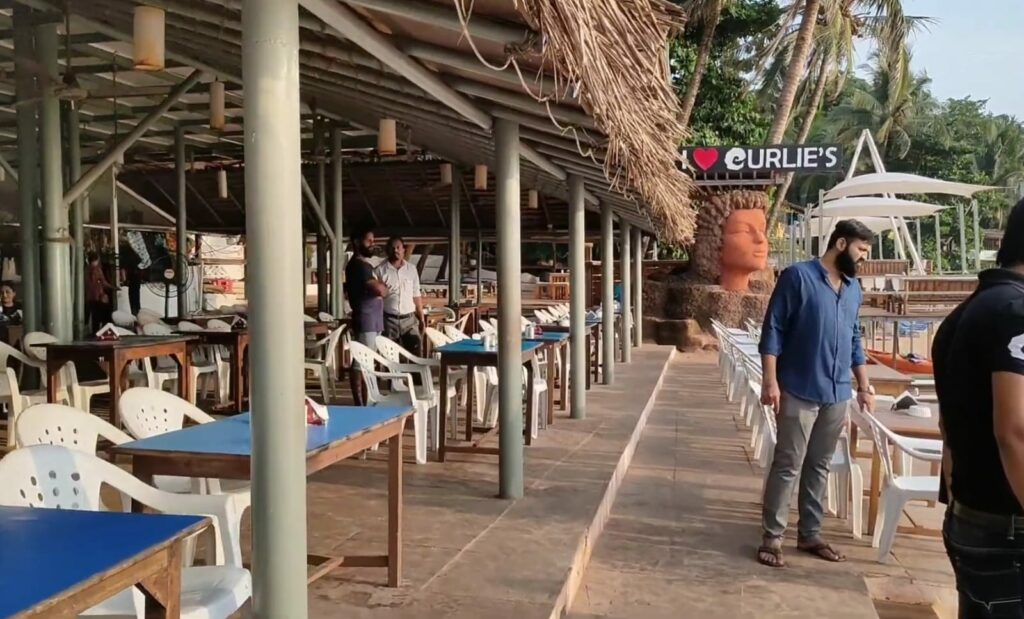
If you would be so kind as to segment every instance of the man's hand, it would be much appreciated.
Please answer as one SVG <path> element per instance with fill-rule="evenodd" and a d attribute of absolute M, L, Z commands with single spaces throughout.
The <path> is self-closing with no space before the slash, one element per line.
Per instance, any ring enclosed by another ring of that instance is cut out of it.
<path fill-rule="evenodd" d="M 777 414 L 779 413 L 781 406 L 781 391 L 777 383 L 773 382 L 764 381 L 762 385 L 761 402 L 764 405 L 770 405 Z"/>
<path fill-rule="evenodd" d="M 857 401 L 858 405 L 862 411 L 866 411 L 870 413 L 874 413 L 875 401 L 875 395 L 867 391 L 858 391 L 857 396 Z"/>

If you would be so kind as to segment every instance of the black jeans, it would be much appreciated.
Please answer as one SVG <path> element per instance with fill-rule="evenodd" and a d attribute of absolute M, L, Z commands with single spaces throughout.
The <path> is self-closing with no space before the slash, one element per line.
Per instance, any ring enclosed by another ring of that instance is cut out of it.
<path fill-rule="evenodd" d="M 1024 519 L 1018 518 L 1014 524 L 1001 527 L 988 523 L 981 523 L 954 513 L 952 508 L 947 510 L 943 531 L 946 550 L 954 570 L 959 597 L 959 619 L 1024 618 L 1024 533 Z"/>

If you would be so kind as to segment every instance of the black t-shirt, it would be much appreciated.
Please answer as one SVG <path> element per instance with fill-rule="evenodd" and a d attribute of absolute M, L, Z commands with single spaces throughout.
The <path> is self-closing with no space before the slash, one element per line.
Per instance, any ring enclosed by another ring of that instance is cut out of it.
<path fill-rule="evenodd" d="M 368 283 L 374 278 L 372 265 L 364 259 L 354 257 L 346 264 L 345 275 L 346 280 L 345 286 L 352 312 L 352 331 L 356 333 L 374 332 L 379 333 L 383 331 L 383 300 L 378 296 L 372 295 L 368 289 Z"/>
<path fill-rule="evenodd" d="M 1004 269 L 991 269 L 979 275 L 979 287 L 975 294 L 950 314 L 937 331 L 932 350 L 936 387 L 946 443 L 952 458 L 951 490 L 956 501 L 974 509 L 990 513 L 1024 515 L 1024 510 L 1017 500 L 1005 475 L 993 429 L 993 408 L 992 373 L 1009 372 L 1024 375 L 1024 275 Z M 945 484 L 941 484 L 940 500 L 947 503 Z"/>

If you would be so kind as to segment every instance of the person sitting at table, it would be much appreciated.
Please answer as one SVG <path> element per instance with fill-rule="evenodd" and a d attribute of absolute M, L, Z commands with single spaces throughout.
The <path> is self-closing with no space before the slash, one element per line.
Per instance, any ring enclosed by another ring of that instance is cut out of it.
<path fill-rule="evenodd" d="M 353 256 L 346 266 L 345 273 L 345 290 L 352 310 L 351 317 L 352 338 L 371 349 L 376 350 L 376 337 L 384 331 L 383 304 L 382 297 L 387 294 L 387 287 L 375 277 L 373 268 L 368 259 L 373 255 L 375 238 L 372 230 L 364 229 L 355 231 L 351 238 Z M 365 405 L 367 399 L 361 373 L 353 360 L 353 367 L 349 374 L 353 397 L 357 406 Z"/>
<path fill-rule="evenodd" d="M 110 293 L 114 288 L 107 279 L 104 273 L 99 256 L 96 252 L 90 252 L 87 257 L 88 264 L 85 276 L 85 295 L 86 307 L 88 315 L 87 319 L 92 332 L 96 332 L 111 320 L 111 303 Z"/>
<path fill-rule="evenodd" d="M 405 259 L 405 247 L 403 238 L 395 236 L 389 239 L 386 246 L 387 259 L 376 268 L 375 275 L 387 288 L 383 309 L 384 315 L 385 336 L 399 344 L 413 355 L 420 356 L 422 337 L 425 326 L 425 319 L 419 275 L 416 267 Z"/>
<path fill-rule="evenodd" d="M 3 321 L 15 324 L 21 323 L 23 317 L 21 304 L 16 301 L 16 294 L 11 283 L 5 282 L 0 285 L 0 314 L 2 314 Z"/>

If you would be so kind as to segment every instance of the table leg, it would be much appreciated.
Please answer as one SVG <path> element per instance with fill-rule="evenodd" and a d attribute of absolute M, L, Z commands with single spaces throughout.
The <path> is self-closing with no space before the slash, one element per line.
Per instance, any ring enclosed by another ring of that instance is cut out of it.
<path fill-rule="evenodd" d="M 46 371 L 47 373 L 47 402 L 56 404 L 59 375 L 60 370 L 63 364 L 62 360 L 55 358 L 48 358 Z"/>
<path fill-rule="evenodd" d="M 555 358 L 555 353 L 558 347 L 557 345 L 551 345 L 548 351 L 547 366 L 548 379 L 547 390 L 547 398 L 548 402 L 547 411 L 547 424 L 554 424 L 554 404 L 555 380 L 556 378 L 555 373 L 556 369 Z"/>
<path fill-rule="evenodd" d="M 399 587 L 401 580 L 402 556 L 402 529 L 403 475 L 402 430 L 389 439 L 388 527 L 388 586 L 393 587 Z"/>
<path fill-rule="evenodd" d="M 449 404 L 447 396 L 448 386 L 448 366 L 443 357 L 440 362 L 439 393 L 440 400 L 439 407 L 439 439 L 438 462 L 444 462 L 447 439 L 447 421 Z M 455 416 L 453 413 L 453 428 L 455 425 Z M 457 409 L 457 398 L 456 400 L 456 411 Z"/>
<path fill-rule="evenodd" d="M 561 410 L 565 412 L 568 408 L 568 387 L 569 383 L 568 364 L 571 351 L 568 345 L 568 339 L 566 343 L 562 344 L 561 356 L 560 395 Z"/>
<path fill-rule="evenodd" d="M 474 378 L 475 370 L 475 366 L 471 365 L 467 365 L 467 403 L 466 410 L 465 441 L 472 441 L 473 435 L 473 426 L 475 410 L 475 383 Z"/>
<path fill-rule="evenodd" d="M 593 359 L 592 352 L 592 345 L 591 347 L 592 340 L 591 336 L 592 330 L 585 335 L 586 342 L 585 346 L 586 350 L 586 360 L 587 366 L 585 374 L 586 374 L 586 391 L 591 389 L 592 376 L 596 371 L 596 366 Z"/>
<path fill-rule="evenodd" d="M 121 430 L 120 409 L 120 398 L 124 385 L 124 377 L 127 367 L 127 362 L 116 348 L 109 362 L 109 384 L 111 405 L 110 406 L 110 420 L 112 425 Z"/>
<path fill-rule="evenodd" d="M 166 549 L 166 565 L 156 574 L 142 580 L 139 584 L 145 599 L 145 617 L 149 618 L 172 619 L 179 619 L 181 610 L 181 569 L 184 540 L 173 544 Z"/>
<path fill-rule="evenodd" d="M 194 404 L 190 387 L 190 367 L 187 350 L 172 353 L 171 357 L 175 360 L 178 365 L 178 375 L 179 395 L 181 398 Z"/>
<path fill-rule="evenodd" d="M 525 445 L 532 445 L 532 427 L 534 416 L 538 413 L 534 408 L 534 402 L 533 393 L 535 380 L 533 363 L 532 360 L 526 364 L 527 376 L 527 395 L 526 426 L 524 434 L 525 438 Z"/>
<path fill-rule="evenodd" d="M 869 504 L 867 518 L 867 531 L 869 535 L 873 535 L 879 507 L 881 476 L 881 459 L 876 446 L 872 446 L 872 468 L 869 495 Z"/>

